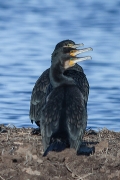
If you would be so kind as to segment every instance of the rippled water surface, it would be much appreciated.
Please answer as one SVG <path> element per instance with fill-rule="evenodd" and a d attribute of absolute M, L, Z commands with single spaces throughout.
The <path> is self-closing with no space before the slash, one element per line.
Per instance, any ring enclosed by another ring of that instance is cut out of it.
<path fill-rule="evenodd" d="M 10 1 L 0 1 L 0 123 L 5 124 L 13 124 L 18 127 L 31 127 L 36 125 L 32 125 L 29 119 L 29 103 L 32 89 L 36 80 L 44 70 L 50 66 L 51 54 L 56 44 L 61 41 L 69 38 L 77 43 L 84 43 L 85 47 L 92 47 L 95 51 L 84 54 L 85 55 L 92 55 L 92 60 L 81 63 L 90 84 L 90 92 L 88 106 L 88 126 L 96 129 L 106 127 L 111 130 L 120 131 L 120 39 L 120 0 L 108 1 L 101 0 L 100 2 L 95 0 L 75 1 L 71 0 L 67 1 L 63 0 L 59 1 L 53 0 L 51 1 L 47 0 L 42 1 L 37 0 L 31 1 L 17 0 L 19 1 L 12 0 Z"/>

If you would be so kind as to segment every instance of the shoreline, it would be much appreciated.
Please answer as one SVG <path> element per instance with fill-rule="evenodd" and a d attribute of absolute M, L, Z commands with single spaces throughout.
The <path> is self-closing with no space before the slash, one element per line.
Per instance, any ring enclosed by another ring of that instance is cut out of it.
<path fill-rule="evenodd" d="M 63 151 L 58 153 L 56 152 L 51 152 L 45 157 L 42 156 L 43 154 L 41 138 L 40 134 L 38 135 L 32 135 L 31 132 L 33 128 L 17 128 L 13 126 L 13 128 L 4 126 L 5 125 L 0 125 L 0 170 L 1 168 L 0 175 L 0 180 L 10 180 L 8 179 L 15 180 L 39 180 L 59 180 L 57 179 L 65 180 L 69 179 L 70 180 L 74 179 L 81 180 L 79 179 L 86 180 L 112 179 L 117 179 L 116 180 L 120 178 L 120 132 L 109 131 L 109 130 L 105 128 L 97 132 L 91 129 L 86 132 L 82 141 L 87 143 L 88 147 L 95 146 L 95 153 L 89 156 L 83 155 L 77 156 L 74 149 L 66 149 Z"/>

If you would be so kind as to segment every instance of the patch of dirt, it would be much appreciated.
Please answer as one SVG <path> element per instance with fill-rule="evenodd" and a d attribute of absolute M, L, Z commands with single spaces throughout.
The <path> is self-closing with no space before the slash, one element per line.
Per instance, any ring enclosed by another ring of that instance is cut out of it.
<path fill-rule="evenodd" d="M 51 152 L 45 157 L 41 156 L 43 155 L 42 144 L 40 135 L 31 135 L 32 128 L 25 128 L 7 127 L 0 124 L 0 180 L 75 180 L 116 180 L 120 179 L 120 132 L 115 132 L 107 130 L 109 129 L 104 129 L 98 132 L 92 130 L 86 131 L 84 138 L 83 144 L 87 144 L 88 147 L 95 147 L 95 153 L 89 156 L 81 155 L 77 156 L 74 149 L 67 149 L 59 153 Z"/>

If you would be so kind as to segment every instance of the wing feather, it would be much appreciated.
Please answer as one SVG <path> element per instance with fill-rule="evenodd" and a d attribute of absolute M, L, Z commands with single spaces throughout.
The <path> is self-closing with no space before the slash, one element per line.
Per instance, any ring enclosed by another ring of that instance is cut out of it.
<path fill-rule="evenodd" d="M 44 105 L 46 100 L 46 94 L 48 87 L 50 83 L 49 74 L 49 69 L 47 69 L 47 70 L 43 72 L 43 73 L 39 78 L 35 84 L 35 85 L 32 92 L 30 106 L 30 110 L 29 115 L 31 120 L 38 121 L 38 117 L 40 112 Z"/>
<path fill-rule="evenodd" d="M 81 144 L 82 140 L 87 124 L 87 113 L 85 104 L 84 99 L 84 98 L 81 92 L 77 86 L 73 86 L 73 87 L 67 89 L 66 102 L 66 113 L 67 117 L 66 122 L 67 120 L 67 126 L 69 135 L 70 147 L 75 149 L 78 150 Z"/>
<path fill-rule="evenodd" d="M 87 104 L 89 92 L 89 84 L 87 79 L 86 76 L 83 71 L 77 71 L 73 69 L 74 70 L 65 71 L 65 73 L 64 74 L 69 77 L 72 77 L 78 87 L 83 95 L 86 106 Z"/>
<path fill-rule="evenodd" d="M 59 123 L 62 109 L 62 105 L 64 97 L 64 89 L 61 87 L 57 88 L 53 89 L 53 90 L 49 96 L 49 98 L 44 107 L 42 110 L 40 122 L 41 126 L 41 131 L 43 143 L 44 149 L 45 151 L 48 146 L 49 146 L 50 140 L 52 136 L 59 128 Z"/>
<path fill-rule="evenodd" d="M 52 91 L 53 89 L 51 83 L 50 85 L 49 73 L 49 69 L 43 72 L 43 73 L 39 78 L 35 84 L 34 88 L 33 89 L 31 98 L 30 107 L 30 111 L 29 113 L 30 119 L 36 121 L 36 122 L 39 121 L 39 117 L 42 109 L 44 106 L 46 102 L 46 100 L 48 96 Z M 69 77 L 73 78 L 76 84 L 80 90 L 83 95 L 86 106 L 87 104 L 88 97 L 89 91 L 89 85 L 86 77 L 82 68 L 82 67 L 77 64 L 75 66 L 65 71 L 64 74 Z M 74 106 L 73 109 L 75 108 Z M 76 112 L 75 110 L 74 112 Z"/>

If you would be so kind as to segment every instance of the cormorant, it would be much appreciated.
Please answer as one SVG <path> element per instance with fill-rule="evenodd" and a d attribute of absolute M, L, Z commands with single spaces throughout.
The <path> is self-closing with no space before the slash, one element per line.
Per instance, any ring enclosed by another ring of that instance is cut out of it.
<path fill-rule="evenodd" d="M 78 154 L 87 123 L 87 103 L 89 91 L 89 84 L 81 66 L 75 63 L 92 58 L 90 56 L 82 57 L 75 57 L 80 53 L 92 50 L 92 48 L 76 49 L 84 44 L 76 44 L 70 40 L 66 40 L 57 44 L 52 54 L 51 67 L 45 71 L 43 73 L 39 78 L 36 83 L 33 89 L 31 98 L 30 109 L 30 116 L 31 122 L 35 121 L 38 126 L 40 126 L 43 144 L 44 154 L 45 155 L 50 151 L 60 151 L 68 147 L 75 148 Z"/>

